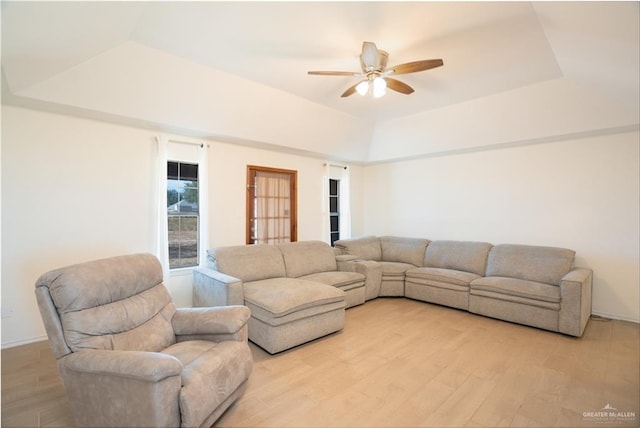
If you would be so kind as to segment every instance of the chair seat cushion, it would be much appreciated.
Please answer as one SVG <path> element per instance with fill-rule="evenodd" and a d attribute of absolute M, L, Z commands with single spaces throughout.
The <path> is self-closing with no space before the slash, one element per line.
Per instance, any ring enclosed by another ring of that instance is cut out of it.
<path fill-rule="evenodd" d="M 457 286 L 468 287 L 471 282 L 477 279 L 481 278 L 481 276 L 473 273 L 450 269 L 427 267 L 418 268 L 412 269 L 406 272 L 407 281 L 437 286 L 440 283 L 452 284 Z"/>
<path fill-rule="evenodd" d="M 218 343 L 214 342 L 196 340 L 176 343 L 161 352 L 174 356 L 184 365 L 179 401 L 183 426 L 201 426 L 209 416 L 212 410 L 217 408 L 228 397 L 242 385 L 252 372 L 253 360 L 250 349 L 245 342 L 227 341 Z"/>
<path fill-rule="evenodd" d="M 302 279 L 317 282 L 337 287 L 343 290 L 348 290 L 364 286 L 365 277 L 362 273 L 343 271 L 327 271 L 329 272 L 324 272 L 312 274 L 300 277 L 299 279 Z"/>
<path fill-rule="evenodd" d="M 484 291 L 518 297 L 552 303 L 560 303 L 560 287 L 553 285 L 532 281 L 503 277 L 484 277 L 473 281 L 470 286 L 470 294 L 476 294 L 480 291 Z"/>

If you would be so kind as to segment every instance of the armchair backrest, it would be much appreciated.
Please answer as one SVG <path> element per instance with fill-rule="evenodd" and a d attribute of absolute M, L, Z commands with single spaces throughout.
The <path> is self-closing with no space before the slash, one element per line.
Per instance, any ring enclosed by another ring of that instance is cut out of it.
<path fill-rule="evenodd" d="M 158 259 L 150 254 L 132 254 L 78 264 L 54 270 L 42 275 L 36 282 L 36 295 L 40 311 L 56 358 L 60 358 L 69 353 L 85 349 L 132 350 L 157 352 L 175 343 L 175 336 L 171 323 L 175 310 L 171 297 L 163 284 L 162 269 Z"/>

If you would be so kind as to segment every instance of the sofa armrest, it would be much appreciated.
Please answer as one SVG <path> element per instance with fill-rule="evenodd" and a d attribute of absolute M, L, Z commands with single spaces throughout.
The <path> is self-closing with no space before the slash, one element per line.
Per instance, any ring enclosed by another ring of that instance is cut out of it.
<path fill-rule="evenodd" d="M 176 358 L 167 354 L 137 351 L 86 350 L 70 354 L 58 360 L 58 368 L 78 426 L 180 426 L 179 396 L 183 366 Z"/>
<path fill-rule="evenodd" d="M 341 271 L 356 272 L 355 264 L 353 262 L 359 258 L 353 255 L 336 255 L 336 259 L 338 270 Z"/>
<path fill-rule="evenodd" d="M 250 316 L 250 310 L 245 306 L 227 306 L 219 307 L 178 308 L 175 313 L 172 319 L 173 328 L 178 342 L 190 340 L 208 340 L 218 342 L 228 340 L 243 341 L 247 341 L 247 322 Z"/>
<path fill-rule="evenodd" d="M 202 306 L 208 307 L 217 306 L 244 305 L 243 282 L 239 279 L 212 269 L 206 268 L 199 268 L 194 270 L 193 301 L 193 305 L 197 307 Z"/>
<path fill-rule="evenodd" d="M 381 286 L 382 270 L 381 264 L 375 261 L 367 260 L 361 260 L 356 256 L 350 255 L 336 256 L 338 266 L 338 270 L 361 273 L 365 276 L 365 300 L 370 300 L 379 296 Z"/>
<path fill-rule="evenodd" d="M 339 254 L 340 255 L 336 255 L 336 260 L 338 263 L 341 262 L 346 262 L 350 261 L 359 260 L 359 257 L 355 255 Z"/>
<path fill-rule="evenodd" d="M 559 332 L 578 337 L 582 336 L 587 323 L 591 315 L 592 295 L 592 283 L 593 273 L 591 269 L 583 268 L 575 268 L 563 277 L 560 285 L 561 305 L 559 315 Z"/>

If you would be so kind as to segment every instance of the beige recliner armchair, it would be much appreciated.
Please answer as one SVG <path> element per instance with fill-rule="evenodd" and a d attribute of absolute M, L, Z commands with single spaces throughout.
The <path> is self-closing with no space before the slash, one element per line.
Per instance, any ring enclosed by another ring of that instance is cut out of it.
<path fill-rule="evenodd" d="M 36 282 L 36 293 L 38 304 L 76 422 L 80 426 L 144 426 L 148 427 L 211 426 L 220 416 L 243 392 L 253 367 L 253 358 L 247 342 L 247 322 L 251 312 L 244 306 L 176 309 L 162 281 L 162 269 L 157 259 L 149 254 L 134 254 L 83 263 L 55 270 L 42 275 Z"/>

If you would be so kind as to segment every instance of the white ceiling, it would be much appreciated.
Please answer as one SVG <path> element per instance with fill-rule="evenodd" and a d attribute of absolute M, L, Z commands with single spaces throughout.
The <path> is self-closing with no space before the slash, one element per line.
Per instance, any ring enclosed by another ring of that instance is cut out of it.
<path fill-rule="evenodd" d="M 623 111 L 624 120 L 606 120 L 607 127 L 628 126 L 639 113 L 639 63 L 638 2 L 615 3 L 491 2 L 51 2 L 2 2 L 2 65 L 6 88 L 14 96 L 125 116 L 135 116 L 136 112 L 103 106 L 96 97 L 86 104 L 68 95 L 87 78 L 94 86 L 102 84 L 94 70 L 88 78 L 89 64 L 100 64 L 101 69 L 123 66 L 108 63 L 108 58 L 123 61 L 116 53 L 133 46 L 141 53 L 161 53 L 212 71 L 218 76 L 232 75 L 225 88 L 228 98 L 237 91 L 239 98 L 249 88 L 272 100 L 294 96 L 334 112 L 339 122 L 346 113 L 359 126 L 365 146 L 376 140 L 376 129 L 384 131 L 387 124 L 518 91 L 544 86 L 558 79 L 583 88 L 595 102 L 603 98 Z M 340 99 L 340 94 L 359 79 L 352 77 L 309 76 L 307 70 L 359 70 L 358 54 L 365 39 L 389 52 L 389 65 L 423 59 L 442 58 L 445 66 L 431 70 L 397 77 L 414 88 L 416 93 L 404 95 L 390 91 L 383 99 L 355 96 Z M 295 147 L 277 134 L 248 135 L 210 123 L 187 125 L 212 134 Z M 364 161 L 371 160 L 369 147 L 342 156 Z M 322 147 L 300 146 L 305 150 L 323 153 Z M 172 118 L 146 117 L 148 121 L 164 122 Z M 417 154 L 430 152 L 426 145 Z M 404 156 L 385 153 L 386 158 Z M 257 92 L 254 84 L 267 89 Z M 147 83 L 156 78 L 148 73 Z"/>

